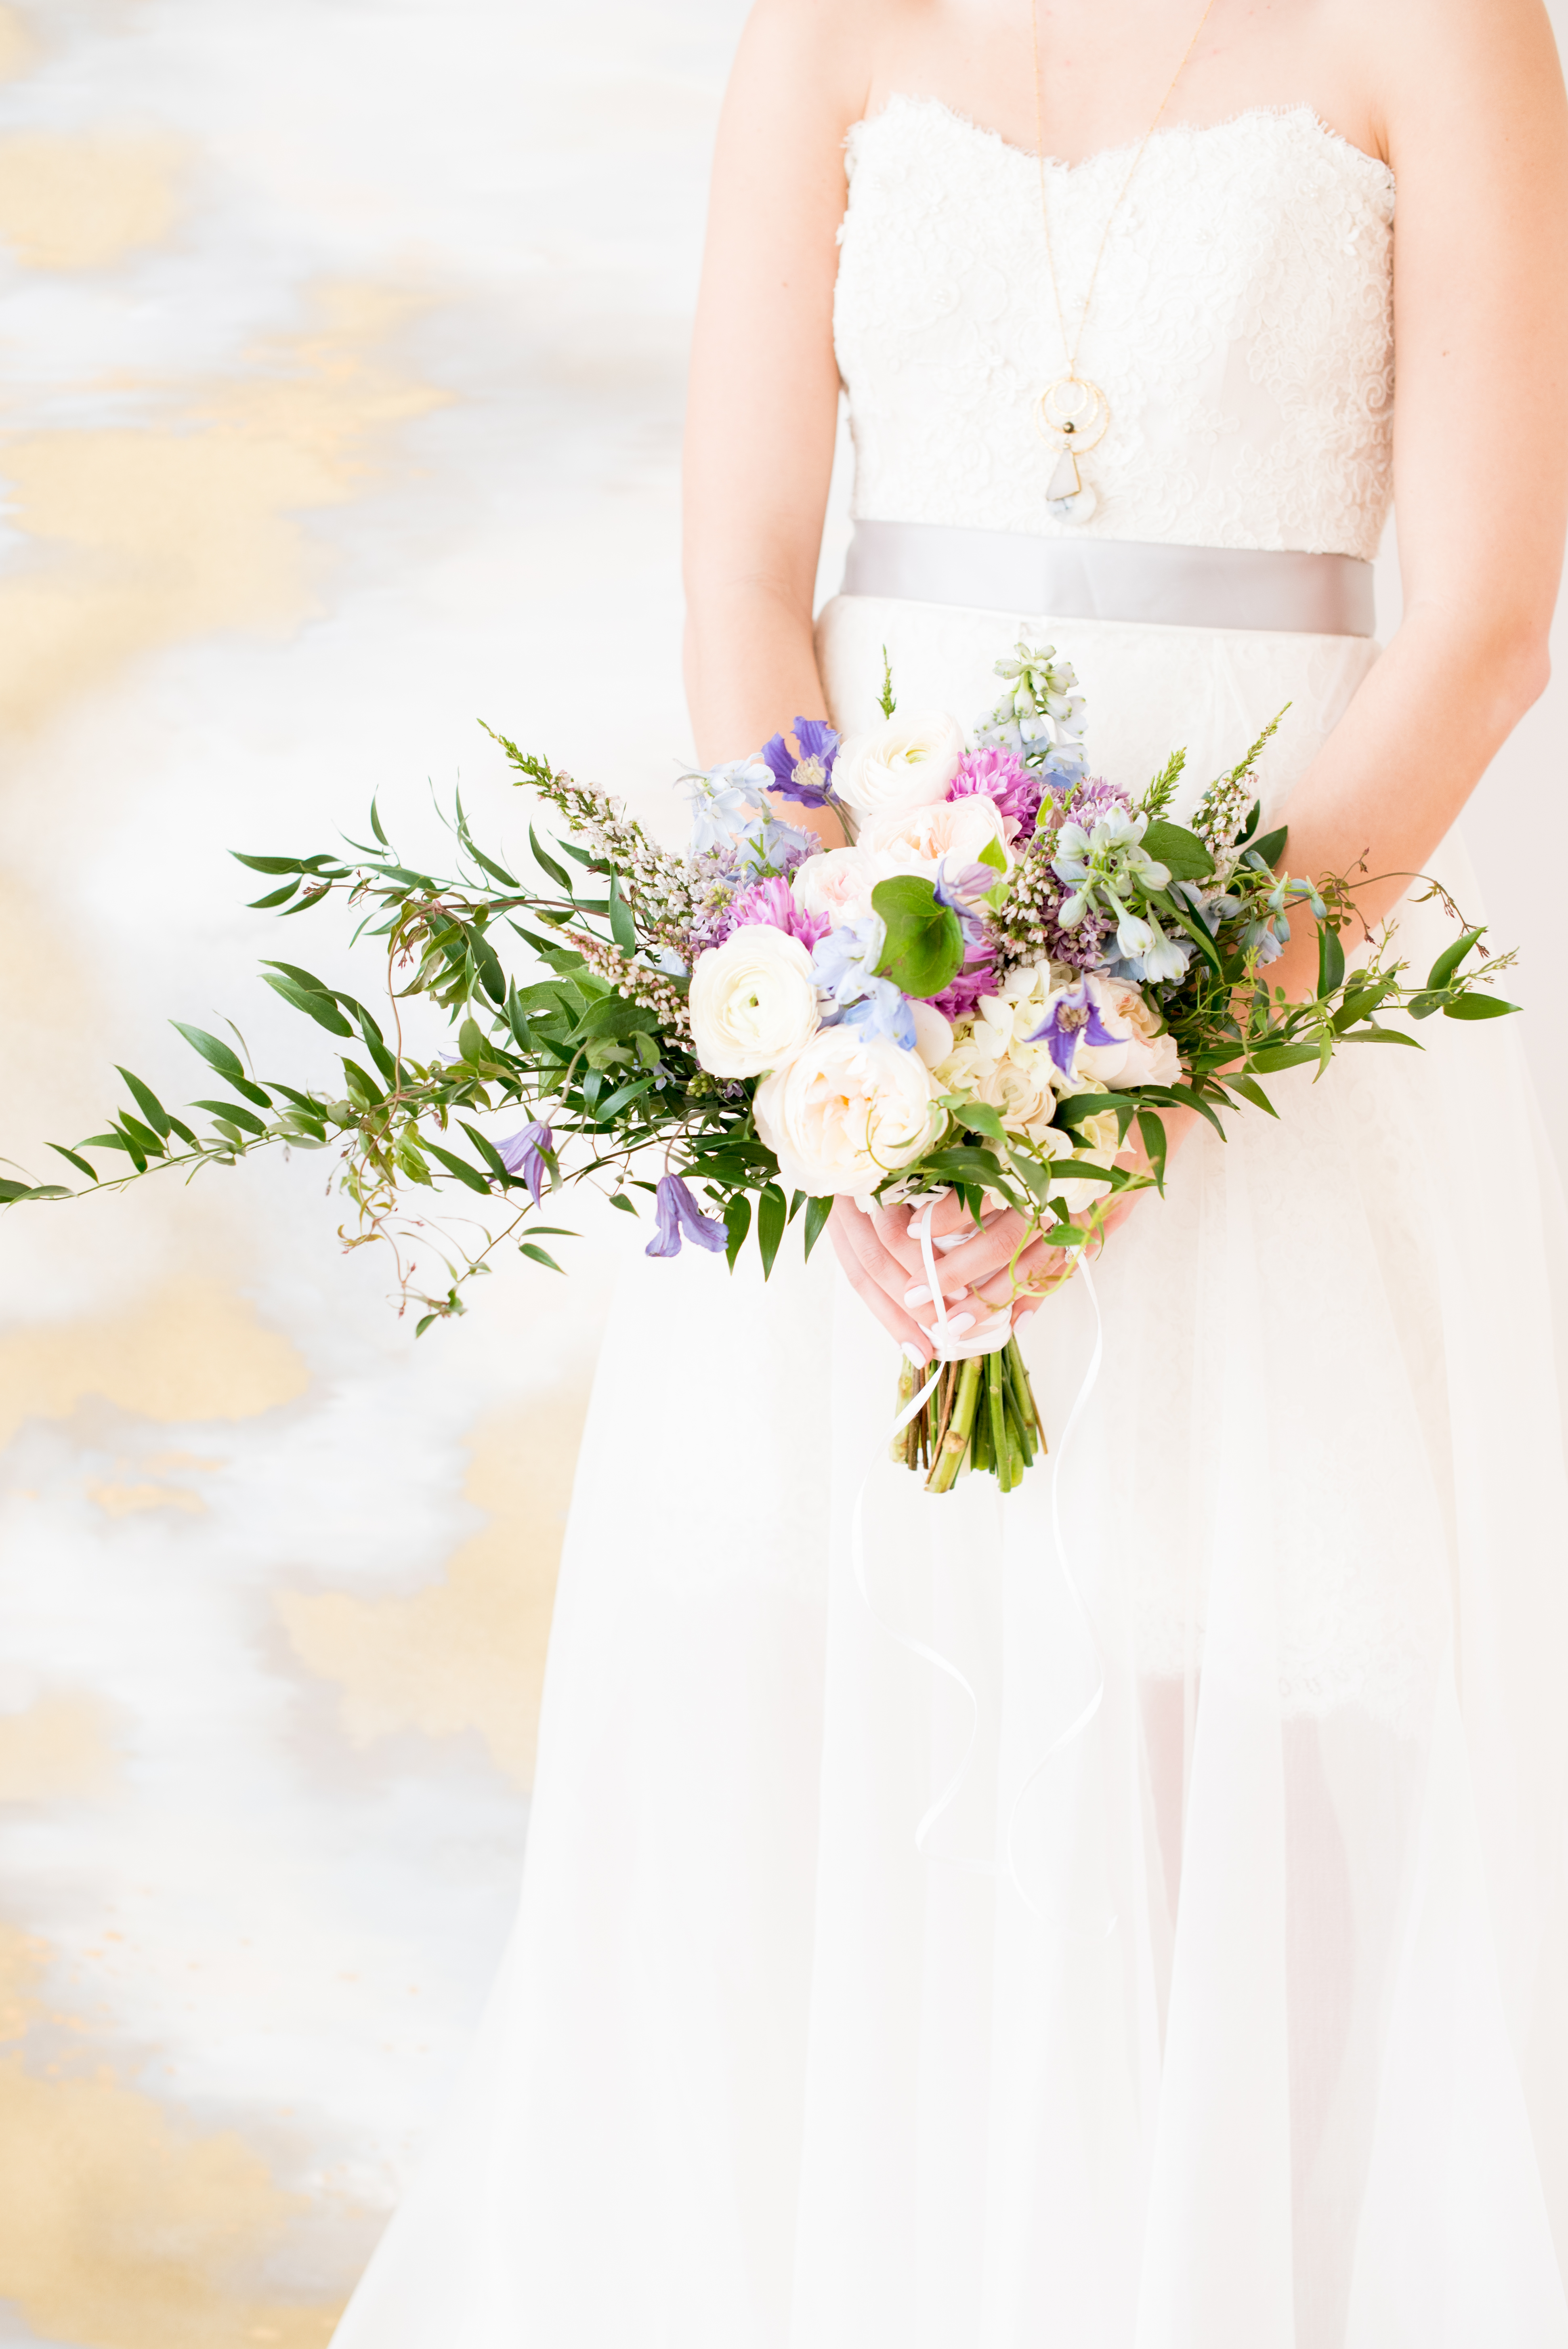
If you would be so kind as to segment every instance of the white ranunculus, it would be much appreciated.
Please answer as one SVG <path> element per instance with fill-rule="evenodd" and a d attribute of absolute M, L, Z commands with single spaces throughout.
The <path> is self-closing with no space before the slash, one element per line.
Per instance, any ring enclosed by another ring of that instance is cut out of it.
<path fill-rule="evenodd" d="M 886 858 L 906 870 L 934 870 L 938 861 L 945 857 L 950 876 L 980 861 L 984 850 L 1000 851 L 1004 862 L 996 868 L 996 880 L 1011 868 L 1013 860 L 1006 844 L 1003 820 L 995 801 L 985 794 L 968 794 L 959 798 L 896 810 L 868 823 L 861 835 L 861 847 Z"/>
<path fill-rule="evenodd" d="M 699 956 L 693 969 L 688 1002 L 695 1048 L 702 1068 L 726 1080 L 753 1076 L 778 1066 L 811 1037 L 819 1023 L 817 996 L 809 950 L 790 934 L 766 925 L 748 924 L 737 928 L 724 944 Z"/>
<path fill-rule="evenodd" d="M 828 916 L 835 928 L 854 921 L 872 910 L 872 888 L 892 868 L 869 856 L 858 846 L 824 851 L 805 859 L 791 876 L 791 889 L 797 904 L 806 912 Z"/>
<path fill-rule="evenodd" d="M 779 1159 L 785 1189 L 800 1189 L 814 1196 L 870 1194 L 889 1172 L 913 1161 L 933 1143 L 941 1122 L 933 1080 L 918 1052 L 907 1050 L 886 1039 L 864 1040 L 858 1028 L 846 1024 L 821 1029 L 758 1086 L 754 1103 L 758 1133 Z"/>
<path fill-rule="evenodd" d="M 833 772 L 834 789 L 861 824 L 907 808 L 940 802 L 956 772 L 964 750 L 964 735 L 955 719 L 944 711 L 908 717 L 895 716 L 874 728 L 847 737 L 840 747 Z"/>

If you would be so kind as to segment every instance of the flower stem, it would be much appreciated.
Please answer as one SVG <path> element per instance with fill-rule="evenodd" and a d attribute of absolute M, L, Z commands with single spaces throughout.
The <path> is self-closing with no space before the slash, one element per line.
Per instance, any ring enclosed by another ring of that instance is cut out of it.
<path fill-rule="evenodd" d="M 974 1357 L 959 1365 L 947 1425 L 927 1481 L 926 1490 L 939 1494 L 948 1491 L 956 1478 L 969 1447 L 981 1384 L 981 1360 Z"/>

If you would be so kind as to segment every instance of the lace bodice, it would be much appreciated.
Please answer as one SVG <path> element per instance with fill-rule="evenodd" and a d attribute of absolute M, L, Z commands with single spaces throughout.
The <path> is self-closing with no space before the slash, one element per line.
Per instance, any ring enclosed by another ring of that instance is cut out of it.
<path fill-rule="evenodd" d="M 835 301 L 835 339 L 856 445 L 857 517 L 1191 544 L 1375 554 L 1388 503 L 1393 375 L 1391 281 L 1394 180 L 1389 169 L 1324 127 L 1308 108 L 1246 113 L 1221 125 L 1157 131 L 1110 229 L 1078 361 L 1109 398 L 1112 427 L 1088 463 L 1100 503 L 1087 525 L 1057 523 L 1044 502 L 1054 459 L 1036 427 L 1033 403 L 1065 364 L 1046 264 L 1035 158 L 928 98 L 898 97 L 848 135 L 849 192 Z M 1124 148 L 1047 169 L 1047 200 L 1068 329 L 1075 333 L 1096 249 L 1131 156 Z"/>

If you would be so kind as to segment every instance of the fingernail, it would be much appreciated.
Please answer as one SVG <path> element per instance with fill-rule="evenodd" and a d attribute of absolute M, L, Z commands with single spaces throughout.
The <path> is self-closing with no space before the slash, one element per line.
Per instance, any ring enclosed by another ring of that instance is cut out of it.
<path fill-rule="evenodd" d="M 903 1301 L 906 1309 L 912 1309 L 931 1301 L 932 1290 L 923 1284 L 910 1288 L 905 1294 Z"/>
<path fill-rule="evenodd" d="M 949 1319 L 946 1326 L 949 1336 L 958 1336 L 975 1326 L 975 1317 L 972 1314 L 962 1314 Z"/>
<path fill-rule="evenodd" d="M 959 1232 L 936 1238 L 933 1243 L 936 1252 L 946 1255 L 965 1246 L 973 1235 L 965 1232 Z"/>
<path fill-rule="evenodd" d="M 903 1341 L 902 1350 L 906 1360 L 918 1370 L 925 1367 L 927 1357 L 913 1341 Z"/>

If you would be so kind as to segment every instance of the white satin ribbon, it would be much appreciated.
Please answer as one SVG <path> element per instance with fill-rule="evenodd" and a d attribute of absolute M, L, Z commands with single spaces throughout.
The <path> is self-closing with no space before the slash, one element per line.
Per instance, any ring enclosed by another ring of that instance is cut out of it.
<path fill-rule="evenodd" d="M 1074 1277 L 1081 1273 L 1096 1319 L 1092 1354 L 1055 1451 L 1052 1474 L 1051 1516 L 1057 1565 L 1093 1654 L 1096 1680 L 1091 1696 L 1028 1771 L 1011 1805 L 1004 1844 L 1006 1874 L 1026 1908 L 1037 1919 L 1046 1913 L 1026 1893 L 1013 1850 L 1018 1814 L 1026 1795 L 1049 1764 L 1088 1730 L 1103 1702 L 1107 1676 L 1091 1618 L 1068 1560 L 1061 1526 L 1059 1485 L 1072 1436 L 1098 1381 L 1103 1357 L 1103 1321 L 1083 1248 L 1075 1258 Z M 888 1621 L 872 1602 L 867 1583 L 864 1542 L 864 1506 L 874 1462 L 861 1481 L 851 1512 L 851 1564 L 857 1588 L 869 1614 L 900 1649 L 948 1678 L 961 1692 L 970 1709 L 969 1732 L 958 1767 L 925 1811 L 915 1829 L 914 1847 L 923 1858 L 931 1831 L 955 1799 L 968 1773 L 979 1731 L 979 1701 L 973 1684 L 951 1659 Z M 946 1361 L 959 1359 L 958 1346 L 975 1353 L 1000 1350 L 1011 1333 L 1011 1310 L 1001 1308 L 1002 1335 L 991 1336 L 989 1323 L 950 1340 L 946 1303 L 939 1285 L 931 1230 L 932 1217 L 944 1193 L 932 1198 L 909 1229 L 918 1236 L 937 1323 L 931 1335 L 937 1359 L 929 1379 L 900 1413 L 879 1449 L 878 1460 L 884 1458 L 888 1445 L 911 1423 L 937 1387 Z M 1005 1872 L 994 1863 L 934 1853 L 944 1864 L 994 1877 Z M 1101 1939 L 1116 1928 L 1115 1915 L 1093 1937 Z M 974 1342 L 984 1334 L 989 1342 Z"/>

